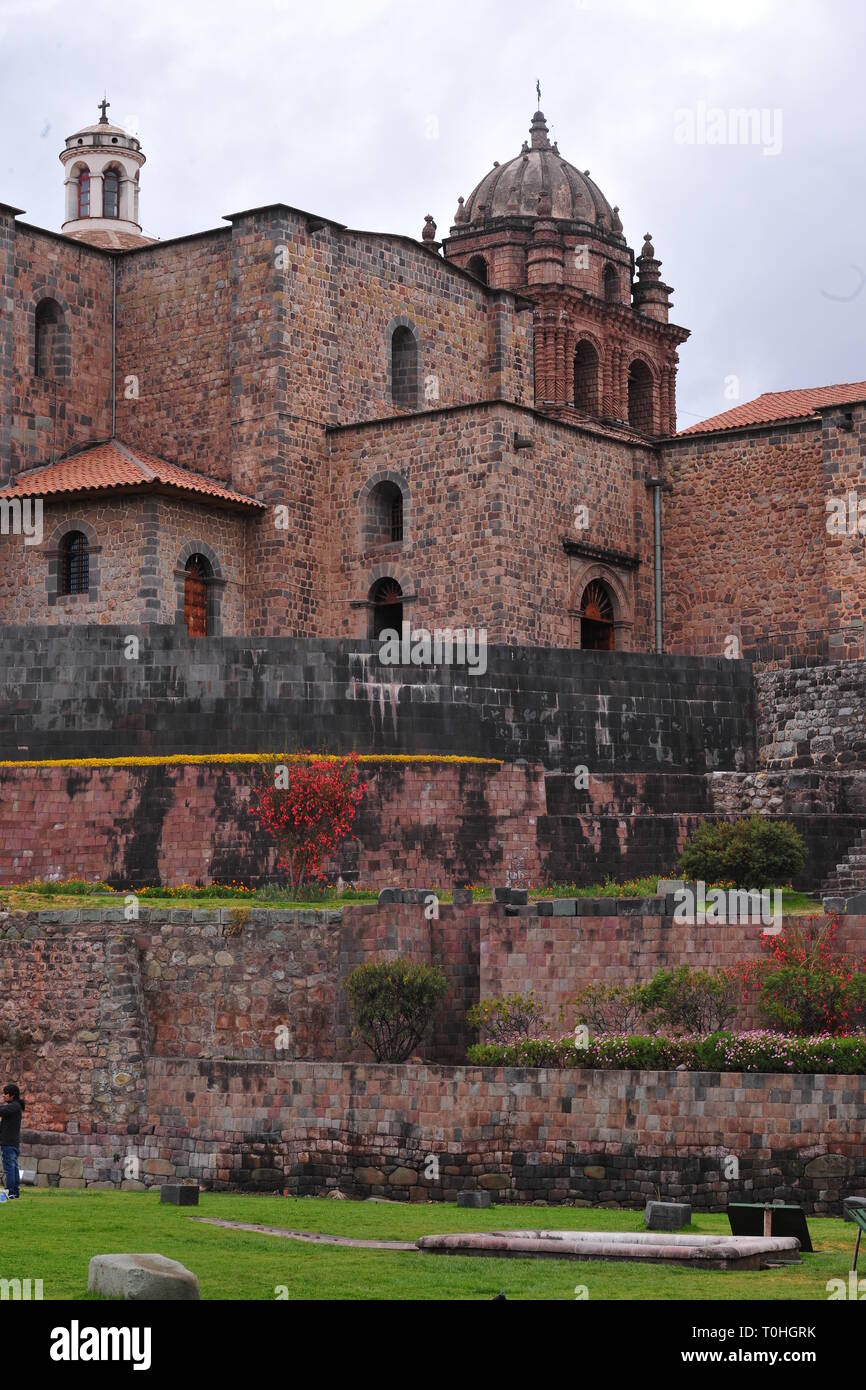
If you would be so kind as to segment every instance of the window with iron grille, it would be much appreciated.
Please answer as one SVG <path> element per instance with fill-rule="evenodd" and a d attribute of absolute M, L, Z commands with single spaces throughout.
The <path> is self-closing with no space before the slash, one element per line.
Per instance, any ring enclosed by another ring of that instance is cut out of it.
<path fill-rule="evenodd" d="M 60 593 L 68 595 L 85 593 L 89 592 L 89 554 L 87 538 L 80 531 L 74 531 L 67 534 L 62 540 L 60 550 Z"/>

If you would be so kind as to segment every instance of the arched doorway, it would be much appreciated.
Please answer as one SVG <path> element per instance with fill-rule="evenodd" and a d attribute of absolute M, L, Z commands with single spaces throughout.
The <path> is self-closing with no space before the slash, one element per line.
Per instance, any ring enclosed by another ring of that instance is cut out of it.
<path fill-rule="evenodd" d="M 395 630 L 399 635 L 402 631 L 403 613 L 403 591 L 398 582 L 389 576 L 377 581 L 372 587 L 369 594 L 370 610 L 370 636 L 377 640 L 385 630 Z"/>
<path fill-rule="evenodd" d="M 193 554 L 186 562 L 184 580 L 184 620 L 187 632 L 190 637 L 206 636 L 208 632 L 208 581 L 212 575 L 211 566 L 205 557 L 199 554 Z"/>
<path fill-rule="evenodd" d="M 610 591 L 601 580 L 594 579 L 587 584 L 582 597 L 580 607 L 580 641 L 581 649 L 594 650 L 614 650 L 614 606 Z"/>

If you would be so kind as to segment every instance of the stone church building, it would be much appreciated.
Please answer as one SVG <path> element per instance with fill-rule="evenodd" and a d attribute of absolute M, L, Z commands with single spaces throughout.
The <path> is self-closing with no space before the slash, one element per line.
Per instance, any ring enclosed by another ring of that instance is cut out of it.
<path fill-rule="evenodd" d="M 794 662 L 865 656 L 866 538 L 857 524 L 859 496 L 866 498 L 866 383 L 773 393 L 676 433 L 678 352 L 690 335 L 671 320 L 671 294 L 649 233 L 637 255 L 627 242 L 618 207 L 550 141 L 545 116 L 537 110 L 521 148 L 458 200 L 453 225 L 442 241 L 429 214 L 419 238 L 362 231 L 283 203 L 230 214 L 218 228 L 161 242 L 142 236 L 139 205 L 143 152 L 139 140 L 109 121 L 105 102 L 99 120 L 71 134 L 60 155 L 65 177 L 65 218 L 59 233 L 28 225 L 19 209 L 0 203 L 0 499 L 3 509 L 0 623 L 174 624 L 191 634 L 375 637 L 386 626 L 486 628 L 490 643 L 747 656 Z M 15 522 L 22 498 L 42 501 L 42 543 L 27 544 Z M 855 522 L 842 533 L 827 530 L 827 504 L 842 498 Z"/>

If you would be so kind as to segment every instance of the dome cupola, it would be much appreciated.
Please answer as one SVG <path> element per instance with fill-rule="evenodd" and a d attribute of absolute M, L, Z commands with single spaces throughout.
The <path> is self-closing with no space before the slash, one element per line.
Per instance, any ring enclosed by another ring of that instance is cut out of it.
<path fill-rule="evenodd" d="M 476 231 L 498 222 L 520 220 L 535 221 L 541 199 L 542 216 L 595 229 L 622 239 L 622 228 L 618 216 L 587 171 L 581 172 L 560 154 L 556 143 L 550 141 L 548 126 L 543 112 L 538 109 L 532 117 L 529 142 L 524 142 L 521 152 L 505 163 L 495 163 L 465 201 L 460 199 L 452 234 L 471 229 Z"/>

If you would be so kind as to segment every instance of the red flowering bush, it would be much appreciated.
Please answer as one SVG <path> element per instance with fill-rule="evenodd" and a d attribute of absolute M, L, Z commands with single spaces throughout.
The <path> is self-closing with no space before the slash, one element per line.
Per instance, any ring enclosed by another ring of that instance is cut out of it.
<path fill-rule="evenodd" d="M 274 760 L 266 785 L 252 791 L 251 812 L 277 843 L 279 850 L 278 866 L 287 874 L 292 888 L 297 890 L 310 879 L 324 881 L 326 859 L 350 833 L 357 808 L 364 796 L 366 785 L 360 781 L 357 756 L 349 755 L 343 758 L 299 760 L 295 757 Z"/>
<path fill-rule="evenodd" d="M 759 1012 L 771 1027 L 803 1036 L 824 1033 L 840 1036 L 854 1031 L 866 1024 L 866 975 L 861 962 L 837 950 L 836 940 L 841 922 L 837 913 L 824 918 L 810 917 L 790 925 L 780 934 L 762 938 L 771 959 L 744 964 L 740 973 L 745 992 L 757 991 Z"/>

